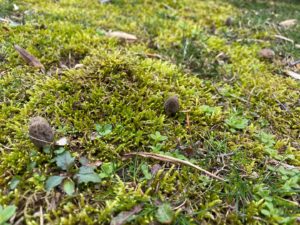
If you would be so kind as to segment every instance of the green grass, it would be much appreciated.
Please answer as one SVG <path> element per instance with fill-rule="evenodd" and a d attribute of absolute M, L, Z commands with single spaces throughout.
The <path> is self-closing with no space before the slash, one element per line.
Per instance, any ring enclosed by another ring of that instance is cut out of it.
<path fill-rule="evenodd" d="M 252 32 L 257 31 L 262 31 L 266 29 L 272 30 L 275 33 L 280 34 L 291 39 L 295 41 L 296 45 L 299 41 L 300 37 L 299 32 L 296 31 L 299 29 L 299 23 L 291 29 L 283 29 L 277 26 L 280 22 L 289 19 L 296 19 L 299 21 L 300 17 L 299 10 L 300 5 L 298 1 L 293 0 L 281 1 L 256 1 L 252 2 L 231 0 L 229 2 L 240 9 L 244 15 L 242 19 L 243 23 L 247 25 Z M 292 57 L 296 59 L 300 58 L 299 49 L 294 48 L 296 47 L 292 44 L 274 40 L 271 42 L 271 46 L 283 57 Z"/>
<path fill-rule="evenodd" d="M 173 208 L 173 224 L 295 224 L 300 215 L 299 204 L 300 161 L 299 146 L 300 115 L 299 92 L 300 82 L 284 75 L 285 65 L 281 62 L 287 57 L 299 59 L 299 52 L 292 43 L 276 41 L 274 34 L 280 34 L 294 40 L 296 44 L 300 44 L 299 24 L 285 31 L 276 25 L 282 20 L 296 18 L 300 22 L 300 4 L 292 1 L 206 1 L 189 0 L 179 1 L 116 0 L 106 4 L 88 0 L 36 1 L 0 1 L 0 17 L 9 19 L 19 24 L 0 23 L 0 148 L 1 152 L 0 173 L 0 206 L 16 205 L 16 216 L 12 218 L 11 223 L 39 224 L 41 219 L 47 224 L 109 224 L 113 218 L 141 204 L 142 210 L 127 220 L 128 224 L 156 224 L 159 206 L 165 203 Z M 69 171 L 62 170 L 55 162 L 56 152 L 46 153 L 35 148 L 28 136 L 28 123 L 30 118 L 37 115 L 45 117 L 56 131 L 56 138 L 68 137 L 70 144 L 64 148 L 75 158 L 75 163 Z M 102 179 L 100 183 L 76 184 L 75 194 L 67 196 L 59 186 L 46 193 L 45 184 L 49 176 L 60 175 L 73 179 L 80 166 L 79 157 L 86 157 L 91 162 L 103 162 L 94 170 Z M 225 183 L 211 178 L 190 167 L 155 160 L 136 157 L 124 160 L 122 156 L 126 153 L 142 151 L 171 155 L 191 162 L 227 180 Z M 18 44 L 37 57 L 45 67 L 44 73 L 27 65 L 14 49 L 13 44 Z M 164 114 L 164 100 L 174 94 L 179 95 L 181 110 L 173 119 Z M 103 34 L 109 30 L 119 30 L 136 35 L 139 39 L 133 43 L 110 38 Z M 270 47 L 277 53 L 273 62 L 258 58 L 259 49 Z M 224 22 L 230 16 L 234 18 L 234 25 L 228 28 Z M 158 54 L 160 58 L 151 58 L 148 54 Z M 108 132 L 102 130 L 104 126 L 113 128 Z M 150 174 L 154 167 L 158 168 L 157 173 Z M 100 136 L 95 139 L 91 138 L 95 132 Z M 74 68 L 76 64 L 84 64 L 79 68 Z M 21 9 L 14 11 L 13 4 Z"/>

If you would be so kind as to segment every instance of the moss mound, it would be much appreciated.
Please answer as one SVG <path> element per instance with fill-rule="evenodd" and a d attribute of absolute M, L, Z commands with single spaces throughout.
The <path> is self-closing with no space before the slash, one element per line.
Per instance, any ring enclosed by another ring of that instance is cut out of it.
<path fill-rule="evenodd" d="M 171 1 L 124 1 L 118 0 L 109 2 L 68 0 L 58 1 L 10 1 L 0 0 L 0 16 L 4 20 L 0 24 L 0 99 L 0 148 L 1 152 L 0 173 L 0 206 L 16 205 L 17 209 L 11 223 L 39 224 L 41 220 L 46 224 L 200 224 L 222 223 L 231 224 L 254 223 L 294 224 L 299 216 L 299 192 L 300 172 L 299 135 L 300 125 L 299 82 L 284 75 L 283 49 L 286 55 L 295 53 L 289 50 L 288 43 L 278 45 L 273 35 L 277 31 L 270 26 L 249 27 L 241 7 L 234 1 L 226 2 L 186 0 L 181 2 Z M 34 116 L 41 116 L 47 119 L 56 132 L 56 140 L 66 136 L 68 142 L 63 148 L 55 145 L 42 151 L 35 148 L 28 135 L 28 122 Z M 134 152 L 153 152 L 162 156 L 166 155 L 190 162 L 225 179 L 226 183 L 216 180 L 188 166 L 158 160 L 136 157 L 124 159 L 124 154 Z M 40 60 L 46 70 L 41 71 L 26 64 L 14 49 L 14 44 L 18 44 Z M 180 102 L 180 111 L 173 117 L 168 117 L 164 110 L 164 103 L 168 96 L 178 95 Z M 105 36 L 108 30 L 128 32 L 137 36 L 137 41 L 133 42 Z M 263 48 L 276 45 L 275 58 L 271 60 L 260 59 L 258 52 Z M 226 20 L 229 16 L 234 18 L 230 26 L 226 26 Z M 266 7 L 258 3 L 254 3 L 259 7 Z M 295 2 L 295 10 L 300 8 Z"/>

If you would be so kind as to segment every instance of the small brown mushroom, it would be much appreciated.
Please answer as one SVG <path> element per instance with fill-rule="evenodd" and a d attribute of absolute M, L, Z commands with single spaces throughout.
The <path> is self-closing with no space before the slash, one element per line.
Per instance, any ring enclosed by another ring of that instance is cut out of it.
<path fill-rule="evenodd" d="M 234 21 L 232 17 L 228 17 L 225 21 L 225 25 L 229 27 L 233 26 L 234 22 Z"/>
<path fill-rule="evenodd" d="M 259 56 L 262 58 L 269 59 L 273 59 L 275 57 L 275 53 L 272 49 L 266 48 L 262 49 L 261 49 L 259 53 Z"/>
<path fill-rule="evenodd" d="M 170 97 L 166 100 L 164 105 L 165 111 L 168 116 L 173 116 L 178 112 L 180 107 L 179 105 L 179 101 L 177 96 L 172 96 Z"/>
<path fill-rule="evenodd" d="M 54 139 L 54 132 L 49 124 L 45 118 L 38 116 L 36 117 L 31 118 L 29 126 L 29 135 L 30 139 L 34 144 L 35 145 L 40 148 L 51 145 Z"/>

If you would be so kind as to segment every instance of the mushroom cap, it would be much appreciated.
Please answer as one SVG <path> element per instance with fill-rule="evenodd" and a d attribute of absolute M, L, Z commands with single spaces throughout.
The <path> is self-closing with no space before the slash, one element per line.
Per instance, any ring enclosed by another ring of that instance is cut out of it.
<path fill-rule="evenodd" d="M 259 53 L 259 55 L 261 58 L 270 59 L 271 59 L 275 57 L 275 53 L 272 49 L 266 48 L 262 49 L 261 49 Z"/>
<path fill-rule="evenodd" d="M 228 26 L 232 26 L 234 22 L 233 18 L 232 17 L 228 17 L 225 21 L 225 25 Z"/>
<path fill-rule="evenodd" d="M 178 97 L 176 96 L 172 96 L 168 98 L 165 102 L 164 106 L 166 114 L 170 116 L 174 116 L 179 110 L 180 107 Z"/>
<path fill-rule="evenodd" d="M 49 145 L 53 142 L 54 138 L 54 132 L 46 119 L 42 117 L 38 116 L 37 117 L 33 117 L 30 121 L 29 126 L 29 133 L 30 139 L 37 147 L 42 148 Z"/>

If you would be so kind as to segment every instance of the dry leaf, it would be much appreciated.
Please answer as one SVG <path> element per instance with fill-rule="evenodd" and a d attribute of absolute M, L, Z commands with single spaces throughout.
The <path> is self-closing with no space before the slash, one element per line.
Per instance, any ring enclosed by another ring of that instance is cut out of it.
<path fill-rule="evenodd" d="M 279 23 L 280 26 L 284 28 L 288 28 L 293 26 L 297 24 L 297 20 L 295 19 L 288 19 L 290 20 L 286 20 Z"/>
<path fill-rule="evenodd" d="M 11 20 L 12 19 L 7 19 L 0 17 L 0 23 L 5 23 L 12 27 L 20 26 L 21 24 Z"/>
<path fill-rule="evenodd" d="M 92 141 L 98 138 L 98 133 L 96 132 L 92 132 L 92 134 L 90 136 L 90 140 L 92 140 Z"/>
<path fill-rule="evenodd" d="M 115 31 L 111 32 L 107 32 L 106 35 L 106 36 L 110 37 L 117 38 L 129 41 L 133 41 L 132 42 L 137 40 L 137 37 L 134 35 L 130 34 L 120 31 Z"/>
<path fill-rule="evenodd" d="M 154 176 L 161 168 L 162 167 L 158 164 L 154 164 L 151 168 L 151 174 Z"/>
<path fill-rule="evenodd" d="M 15 4 L 13 4 L 13 9 L 14 11 L 18 11 L 19 10 L 19 6 Z"/>
<path fill-rule="evenodd" d="M 292 71 L 286 70 L 285 73 L 290 76 L 296 79 L 300 80 L 300 74 L 296 73 Z"/>
<path fill-rule="evenodd" d="M 129 211 L 125 211 L 120 213 L 115 217 L 112 219 L 110 225 L 122 225 L 127 223 L 129 218 L 134 215 L 138 213 L 142 210 L 142 206 L 143 205 L 139 204 Z"/>
<path fill-rule="evenodd" d="M 295 47 L 295 48 L 300 49 L 300 44 L 296 44 Z"/>
<path fill-rule="evenodd" d="M 64 146 L 69 144 L 69 142 L 67 138 L 68 137 L 64 137 L 60 138 L 58 141 L 57 140 L 55 144 L 58 146 Z"/>
<path fill-rule="evenodd" d="M 26 62 L 32 66 L 37 68 L 41 68 L 43 69 L 44 67 L 39 60 L 29 53 L 24 49 L 21 47 L 17 45 L 14 45 L 14 47 L 20 55 Z"/>

